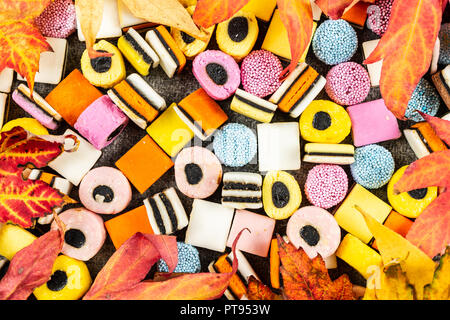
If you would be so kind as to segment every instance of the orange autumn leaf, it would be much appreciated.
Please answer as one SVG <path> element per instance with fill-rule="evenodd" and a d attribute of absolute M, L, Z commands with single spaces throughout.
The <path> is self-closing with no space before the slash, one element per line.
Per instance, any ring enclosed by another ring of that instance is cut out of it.
<path fill-rule="evenodd" d="M 85 300 L 97 300 L 112 299 L 122 291 L 127 291 L 143 280 L 154 263 L 164 256 L 177 256 L 177 251 L 176 238 L 172 236 L 164 236 L 162 235 L 150 237 L 139 232 L 134 235 L 123 244 L 111 257 L 99 273 L 90 289 L 83 298 Z M 173 271 L 177 262 L 172 259 L 168 259 L 169 270 Z M 158 250 L 167 250 L 168 252 L 163 253 Z"/>
<path fill-rule="evenodd" d="M 249 277 L 248 281 L 247 298 L 250 300 L 278 300 L 281 298 L 276 294 L 272 291 L 272 290 L 257 279 L 256 279 L 253 275 Z"/>
<path fill-rule="evenodd" d="M 158 281 L 143 281 L 153 264 L 161 258 L 167 259 L 170 272 L 174 269 L 175 265 L 170 266 L 170 261 L 177 264 L 177 259 L 172 259 L 177 251 L 176 237 L 157 235 L 147 235 L 140 233 L 136 233 L 121 246 L 112 256 L 97 276 L 91 288 L 83 298 L 85 300 L 188 300 L 196 300 L 215 299 L 220 297 L 226 289 L 231 278 L 237 271 L 238 263 L 237 258 L 233 260 L 231 273 L 207 273 L 181 274 L 171 278 L 169 274 L 162 275 L 165 280 L 158 276 Z M 241 231 L 233 243 L 232 250 L 235 254 L 236 244 L 240 236 Z M 167 238 L 161 241 L 162 237 Z M 163 252 L 167 250 L 172 252 Z"/>
<path fill-rule="evenodd" d="M 329 0 L 316 0 L 316 3 L 325 15 L 332 19 L 340 19 L 344 12 L 346 8 L 353 4 L 354 3 L 359 2 L 359 0 L 333 0 L 335 1 Z"/>
<path fill-rule="evenodd" d="M 192 17 L 195 23 L 200 26 L 204 28 L 208 28 L 216 24 L 227 20 L 235 14 L 247 4 L 250 0 L 198 0 L 195 10 Z"/>
<path fill-rule="evenodd" d="M 2 0 L 0 3 L 0 72 L 5 68 L 12 68 L 22 76 L 27 79 L 28 86 L 33 92 L 35 74 L 39 69 L 39 61 L 41 52 L 52 51 L 51 47 L 46 41 L 34 23 L 34 19 L 41 14 L 44 9 L 50 4 L 52 0 L 36 0 L 32 1 L 20 0 Z"/>
<path fill-rule="evenodd" d="M 26 228 L 32 226 L 32 219 L 44 216 L 51 213 L 55 207 L 59 207 L 66 203 L 74 202 L 73 200 L 63 195 L 43 181 L 37 180 L 23 180 L 22 173 L 25 165 L 30 165 L 34 167 L 40 168 L 45 166 L 62 152 L 62 147 L 61 143 L 48 141 L 36 136 L 29 136 L 29 133 L 20 127 L 16 127 L 8 131 L 0 133 L 0 222 L 12 222 Z"/>
<path fill-rule="evenodd" d="M 450 187 L 450 172 L 449 168 L 450 164 L 450 149 L 434 152 L 427 156 L 419 159 L 409 165 L 405 171 L 402 177 L 394 186 L 394 191 L 400 193 L 431 186 L 446 187 Z"/>
<path fill-rule="evenodd" d="M 15 254 L 9 265 L 7 272 L 0 282 L 0 300 L 26 300 L 35 289 L 48 281 L 52 273 L 52 269 L 55 261 L 62 248 L 63 242 L 63 238 L 59 230 L 52 230 L 33 241 L 33 243 L 19 251 Z"/>
<path fill-rule="evenodd" d="M 308 47 L 312 34 L 313 24 L 312 9 L 310 0 L 299 0 L 295 1 L 287 0 L 277 0 L 277 4 L 279 11 L 280 17 L 287 31 L 291 53 L 291 61 L 288 67 L 281 73 L 280 78 L 285 78 L 288 74 L 294 70 L 303 54 Z"/>
<path fill-rule="evenodd" d="M 330 18 L 335 20 L 341 18 L 344 12 L 353 6 L 357 3 L 361 1 L 374 4 L 375 0 L 316 0 L 315 2 L 324 13 L 326 15 Z"/>
<path fill-rule="evenodd" d="M 341 276 L 341 278 L 332 281 L 325 266 L 325 262 L 319 254 L 314 259 L 310 259 L 302 248 L 297 249 L 293 244 L 287 243 L 277 234 L 280 259 L 282 264 L 280 268 L 284 283 L 283 293 L 287 300 L 334 300 L 338 299 L 349 300 L 353 299 L 352 285 L 346 275 Z"/>
<path fill-rule="evenodd" d="M 394 186 L 394 190 L 398 192 L 404 192 L 416 189 L 432 186 L 444 187 L 447 189 L 437 197 L 420 215 L 415 221 L 408 232 L 406 238 L 423 251 L 431 258 L 440 253 L 450 242 L 450 155 L 450 149 L 442 151 L 435 152 L 414 162 L 408 166 L 402 177 Z M 445 120 L 420 113 L 431 126 L 439 137 L 447 143 L 450 143 L 450 121 Z"/>
<path fill-rule="evenodd" d="M 383 59 L 380 83 L 381 94 L 388 108 L 399 119 L 404 120 L 405 111 L 412 94 L 419 81 L 428 70 L 431 62 L 433 48 L 440 28 L 442 17 L 442 5 L 441 0 L 412 0 L 408 1 L 394 0 L 392 7 L 389 26 L 376 48 L 363 63 L 370 64 Z"/>
<path fill-rule="evenodd" d="M 417 110 L 420 114 L 431 126 L 437 135 L 448 145 L 450 145 L 450 121 L 436 117 L 434 117 Z"/>
<path fill-rule="evenodd" d="M 406 236 L 406 239 L 419 248 L 431 258 L 441 253 L 450 242 L 450 191 L 446 191 L 438 196 L 419 216 L 412 225 Z"/>

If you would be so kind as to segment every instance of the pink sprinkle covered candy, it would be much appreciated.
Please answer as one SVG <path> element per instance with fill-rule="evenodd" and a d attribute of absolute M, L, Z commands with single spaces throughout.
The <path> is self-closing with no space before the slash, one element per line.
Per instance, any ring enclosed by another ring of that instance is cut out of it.
<path fill-rule="evenodd" d="M 394 0 L 376 0 L 374 4 L 369 6 L 367 10 L 368 14 L 367 23 L 368 28 L 378 35 L 381 36 L 386 32 L 390 19 L 391 12 L 392 6 Z"/>
<path fill-rule="evenodd" d="M 371 85 L 368 73 L 362 65 L 354 62 L 345 62 L 335 66 L 327 73 L 325 89 L 330 98 L 337 103 L 341 105 L 353 105 L 364 101 L 370 90 Z"/>
<path fill-rule="evenodd" d="M 309 171 L 305 185 L 305 192 L 308 199 L 313 205 L 326 209 L 328 209 L 340 203 L 344 198 L 348 189 L 348 177 L 344 170 L 339 165 L 328 165 L 322 164 L 314 167 Z"/>
<path fill-rule="evenodd" d="M 283 68 L 281 62 L 275 55 L 268 51 L 264 50 L 257 50 L 250 53 L 243 61 L 241 65 L 241 81 L 245 91 L 261 98 L 269 95 L 275 92 L 281 84 L 279 78 Z"/>
<path fill-rule="evenodd" d="M 62 38 L 66 38 L 76 30 L 76 11 L 72 0 L 55 0 L 44 10 L 40 16 L 35 19 L 35 23 L 43 35 L 47 37 Z"/>

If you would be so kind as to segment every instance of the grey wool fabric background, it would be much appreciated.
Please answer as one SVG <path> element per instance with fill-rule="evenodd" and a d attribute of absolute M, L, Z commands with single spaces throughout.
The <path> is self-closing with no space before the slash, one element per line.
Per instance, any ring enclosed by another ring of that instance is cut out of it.
<path fill-rule="evenodd" d="M 192 62 L 188 62 L 181 74 L 176 75 L 170 80 L 160 67 L 151 70 L 150 75 L 145 78 L 158 93 L 165 98 L 167 104 L 176 103 L 200 87 L 192 72 Z M 139 128 L 130 121 L 125 129 L 114 142 L 102 150 L 102 155 L 94 167 L 105 166 L 110 166 L 114 167 L 114 163 L 145 135 L 146 131 Z M 143 199 L 163 190 L 169 187 L 176 187 L 173 167 L 145 192 L 141 194 L 133 187 L 133 196 L 131 202 L 124 212 L 128 211 L 142 205 Z M 414 161 L 416 157 L 403 136 L 396 140 L 379 143 L 390 151 L 395 159 L 395 170 Z M 80 60 L 86 44 L 79 41 L 75 32 L 68 39 L 68 50 L 65 68 L 63 77 L 67 76 L 75 68 L 80 69 Z M 87 262 L 93 280 L 115 250 L 108 235 L 105 243 L 99 253 Z M 244 254 L 262 281 L 270 286 L 269 259 L 260 257 L 250 254 Z M 230 110 L 231 98 L 218 102 L 229 117 L 228 123 L 235 122 L 243 124 L 251 128 L 256 133 L 257 122 Z M 338 269 L 330 270 L 330 274 L 333 279 L 344 273 L 348 274 L 352 283 L 365 286 L 364 278 L 343 261 L 338 258 Z M 362 42 L 378 38 L 378 36 L 366 28 L 362 29 L 355 28 L 358 36 L 359 44 L 358 50 L 351 60 L 358 63 L 362 63 L 363 57 L 361 46 Z M 315 165 L 310 163 L 302 163 L 299 171 L 290 171 L 298 181 L 302 192 L 302 206 L 310 205 L 304 193 L 304 186 L 308 171 Z M 198 248 L 201 260 L 202 271 L 207 272 L 208 264 L 219 257 L 222 253 L 200 248 Z M 305 61 L 325 77 L 330 67 L 318 60 L 310 48 Z M 7 120 L 29 116 L 10 99 L 10 106 Z M 258 172 L 257 157 L 251 163 L 241 168 L 231 168 L 223 165 L 224 172 L 233 171 L 241 171 Z M 259 21 L 259 38 L 253 50 L 260 49 L 269 24 Z M 299 121 L 277 110 L 272 122 L 286 122 Z M 54 86 L 36 83 L 34 90 L 44 97 L 51 91 Z M 284 236 L 288 219 L 276 221 L 275 232 Z M 192 205 L 192 200 L 177 191 L 186 211 L 189 215 Z M 365 101 L 375 100 L 381 98 L 379 87 L 373 87 Z M 387 203 L 386 187 L 370 191 Z M 221 185 L 218 190 L 206 200 L 220 203 Z M 49 226 L 36 225 L 33 233 L 40 235 L 49 230 Z M 186 228 L 175 233 L 178 241 L 184 241 Z M 51 134 L 61 134 L 68 128 L 68 124 L 63 122 L 59 129 Z M 348 166 L 343 166 L 349 178 L 349 188 L 354 183 Z M 127 75 L 137 71 L 125 60 Z M 449 111 L 441 100 L 441 104 L 438 117 Z M 398 121 L 401 130 L 410 126 L 412 122 Z M 214 34 L 207 49 L 217 49 Z M 78 201 L 78 188 L 74 187 L 70 196 Z M 323 89 L 316 99 L 323 99 L 330 100 Z M 101 215 L 105 221 L 114 217 L 113 215 Z M 351 134 L 342 143 L 352 143 Z M 106 40 L 117 46 L 117 38 Z M 13 90 L 21 83 L 16 79 L 13 84 Z M 265 215 L 264 209 L 252 211 Z M 448 21 L 448 9 L 444 17 L 444 21 Z M 211 140 L 203 143 L 203 147 L 211 144 Z M 327 18 L 323 15 L 319 24 Z M 201 141 L 197 139 L 194 143 L 198 145 Z M 301 140 L 302 149 L 306 141 Z M 100 89 L 105 95 L 107 90 Z M 71 207 L 82 206 L 79 203 Z M 334 208 L 330 208 L 328 212 L 333 212 Z M 429 73 L 425 77 L 430 80 Z M 342 237 L 346 234 L 342 229 Z M 151 158 L 148 163 L 151 167 Z"/>

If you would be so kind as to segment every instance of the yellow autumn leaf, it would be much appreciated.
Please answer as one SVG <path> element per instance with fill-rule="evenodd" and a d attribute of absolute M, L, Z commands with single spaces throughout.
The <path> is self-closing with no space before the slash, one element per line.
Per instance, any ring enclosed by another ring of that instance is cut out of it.
<path fill-rule="evenodd" d="M 97 33 L 100 29 L 102 20 L 104 4 L 104 0 L 98 0 L 94 1 L 90 0 L 76 0 L 75 3 L 77 17 L 79 18 L 81 30 L 86 40 L 86 46 L 88 50 L 90 58 L 94 58 L 93 53 L 94 51 L 93 46 L 95 43 Z"/>
<path fill-rule="evenodd" d="M 423 299 L 423 294 L 424 286 L 432 282 L 435 268 L 435 262 L 422 251 L 400 235 L 392 230 L 381 224 L 364 211 L 359 206 L 354 207 L 361 212 L 369 229 L 376 239 L 378 248 L 385 266 L 390 265 L 393 261 L 400 263 L 409 281 L 414 287 L 417 294 L 417 299 Z"/>
<path fill-rule="evenodd" d="M 385 266 L 383 272 L 376 272 L 368 279 L 365 294 L 363 300 L 414 300 L 414 288 L 408 283 L 408 279 L 400 264 L 398 263 L 394 263 L 387 266 Z"/>
<path fill-rule="evenodd" d="M 450 300 L 450 246 L 448 246 L 444 254 L 441 258 L 440 262 L 435 272 L 433 280 L 430 285 L 425 286 L 424 297 L 425 300 Z"/>

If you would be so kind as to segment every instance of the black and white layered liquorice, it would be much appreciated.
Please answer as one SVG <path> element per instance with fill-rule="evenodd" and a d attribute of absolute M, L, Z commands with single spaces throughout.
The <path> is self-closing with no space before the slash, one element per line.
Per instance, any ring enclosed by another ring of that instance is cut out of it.
<path fill-rule="evenodd" d="M 156 113 L 152 113 L 149 109 L 153 109 L 160 112 L 166 108 L 166 102 L 139 74 L 133 73 L 120 83 L 111 89 L 107 91 L 108 95 L 115 104 L 137 125 L 141 128 L 145 130 L 150 122 L 156 117 Z M 141 97 L 146 103 L 140 103 Z"/>
<path fill-rule="evenodd" d="M 354 156 L 354 146 L 349 144 L 333 144 L 311 143 L 307 143 L 305 146 L 305 154 L 303 160 L 304 162 L 333 164 L 344 165 L 351 164 L 355 161 Z"/>
<path fill-rule="evenodd" d="M 316 97 L 325 86 L 326 82 L 326 79 L 310 66 L 303 62 L 296 67 L 283 82 L 273 95 L 269 99 L 269 101 L 279 106 L 280 110 L 290 113 L 290 117 L 297 118 Z M 290 90 L 295 86 L 297 87 L 297 91 Z M 296 92 L 301 92 L 300 97 Z"/>
<path fill-rule="evenodd" d="M 253 276 L 259 280 L 258 276 L 246 258 L 240 250 L 236 250 L 236 256 L 238 260 L 238 269 L 236 275 L 245 287 L 247 286 L 249 277 Z M 233 281 L 231 281 L 228 288 L 225 290 L 224 295 L 228 300 L 247 300 L 246 294 L 240 298 L 235 295 L 233 291 L 240 291 L 232 289 Z M 220 273 L 215 264 L 218 261 L 212 261 L 208 267 L 208 271 L 212 273 Z M 233 254 L 231 251 L 226 257 L 224 262 L 228 264 L 231 271 L 233 258 Z"/>
<path fill-rule="evenodd" d="M 41 110 L 46 114 L 51 117 L 56 121 L 59 122 L 62 120 L 62 116 L 45 100 L 40 96 L 37 92 L 33 91 L 33 95 L 31 99 L 31 92 L 29 88 L 25 85 L 22 82 L 17 88 L 17 93 L 30 102 L 34 104 L 37 108 Z"/>
<path fill-rule="evenodd" d="M 160 64 L 166 74 L 170 78 L 184 66 L 177 56 L 173 51 L 173 50 L 164 37 L 171 36 L 167 33 L 159 27 L 147 31 L 145 39 L 150 45 L 160 58 Z"/>
<path fill-rule="evenodd" d="M 262 177 L 259 173 L 241 172 L 228 172 L 223 175 L 222 202 L 224 206 L 240 209 L 257 209 L 262 207 Z"/>
<path fill-rule="evenodd" d="M 136 51 L 138 55 L 142 57 L 142 59 L 146 64 L 151 65 L 154 69 L 159 65 L 160 61 L 159 57 L 151 47 L 145 40 L 137 31 L 132 28 L 128 28 L 130 29 L 124 34 L 124 39 L 134 51 Z"/>
<path fill-rule="evenodd" d="M 1 254 L 0 257 L 0 281 L 6 273 L 7 270 L 9 265 L 9 260 L 3 256 Z"/>
<path fill-rule="evenodd" d="M 272 119 L 277 108 L 277 105 L 273 103 L 253 95 L 245 91 L 238 88 L 236 91 L 230 106 L 231 110 L 258 121 L 265 122 L 270 122 Z"/>
<path fill-rule="evenodd" d="M 136 73 L 131 73 L 126 79 L 127 83 L 149 104 L 160 112 L 164 110 L 167 107 L 165 99 L 154 90 L 147 81 L 143 79 L 140 75 Z"/>
<path fill-rule="evenodd" d="M 55 176 L 57 175 L 49 174 L 47 172 L 47 175 L 52 176 L 51 179 L 48 184 L 55 189 L 56 189 L 62 193 L 67 195 L 71 192 L 73 185 L 70 181 L 61 177 Z M 42 175 L 46 173 L 41 170 L 39 169 L 31 169 L 31 170 L 27 178 L 33 180 L 37 180 L 41 179 Z"/>
<path fill-rule="evenodd" d="M 403 132 L 405 137 L 407 141 L 417 158 L 421 158 L 426 156 L 433 152 L 432 148 L 429 145 L 427 141 L 422 134 L 419 129 L 415 128 L 411 128 L 409 129 L 404 129 Z"/>
<path fill-rule="evenodd" d="M 148 198 L 143 201 L 145 206 L 150 224 L 155 234 L 171 234 L 178 230 L 182 229 L 188 225 L 188 218 L 184 208 L 174 188 L 172 187 L 154 195 Z"/>
<path fill-rule="evenodd" d="M 51 174 L 47 173 L 42 170 L 38 169 L 30 169 L 26 168 L 23 175 L 26 179 L 35 180 L 41 180 L 47 183 L 52 187 L 62 193 L 62 194 L 69 195 L 72 189 L 73 185 L 70 181 L 61 177 Z M 51 223 L 53 220 L 53 216 L 54 215 L 50 214 L 45 216 L 38 219 L 38 224 L 45 225 Z M 60 213 L 62 210 L 62 206 L 54 209 L 54 213 Z"/>

